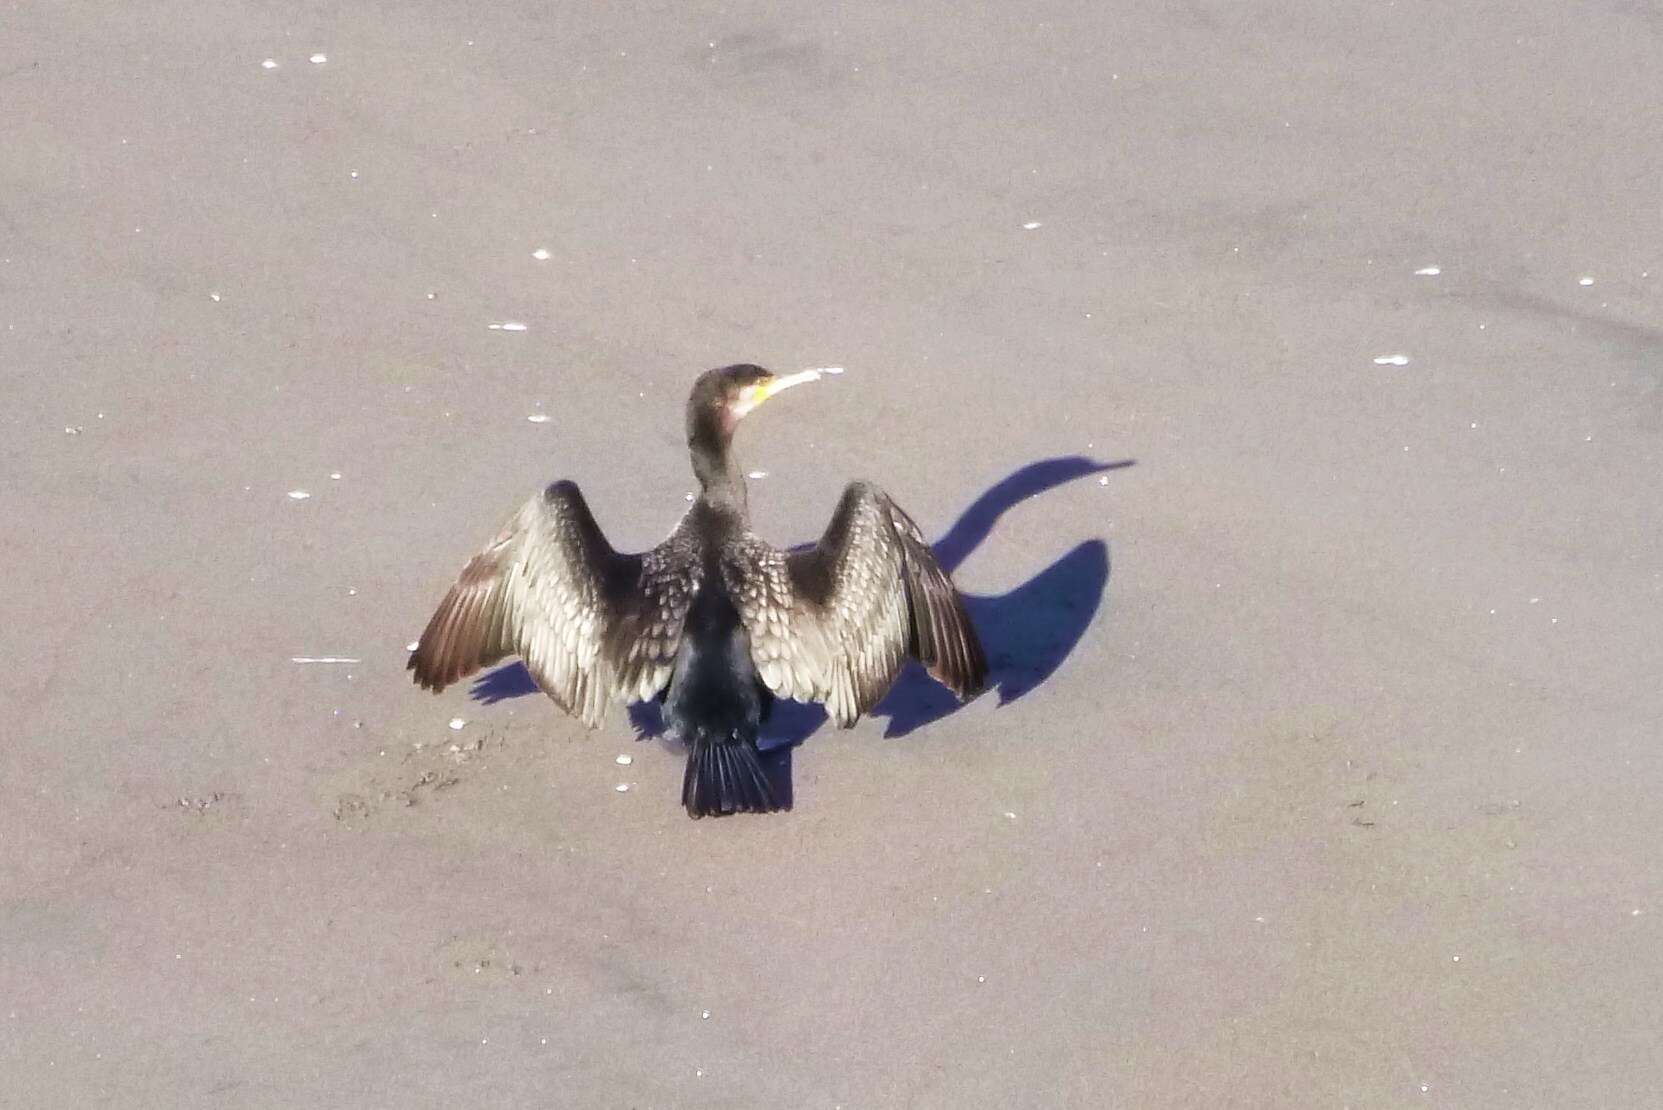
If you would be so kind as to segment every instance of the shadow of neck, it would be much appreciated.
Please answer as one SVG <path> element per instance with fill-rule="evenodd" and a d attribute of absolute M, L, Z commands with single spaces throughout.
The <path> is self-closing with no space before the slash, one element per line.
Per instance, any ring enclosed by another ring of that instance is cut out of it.
<path fill-rule="evenodd" d="M 1016 471 L 986 491 L 962 513 L 949 530 L 933 547 L 938 562 L 950 575 L 986 538 L 1005 511 L 1029 498 L 1081 477 L 1132 466 L 1135 461 L 1130 459 L 1104 463 L 1082 456 L 1061 456 L 1034 462 Z"/>

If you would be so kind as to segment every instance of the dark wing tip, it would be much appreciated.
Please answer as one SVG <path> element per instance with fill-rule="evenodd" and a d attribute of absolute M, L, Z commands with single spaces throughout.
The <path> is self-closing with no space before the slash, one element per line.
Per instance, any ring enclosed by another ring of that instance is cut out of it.
<path fill-rule="evenodd" d="M 965 666 L 960 676 L 962 686 L 956 691 L 965 701 L 985 691 L 988 675 L 988 660 L 976 629 L 964 605 L 963 598 L 951 581 L 943 572 L 948 587 L 952 592 L 953 605 L 957 615 L 957 623 L 961 637 Z"/>
<path fill-rule="evenodd" d="M 959 593 L 947 572 L 940 566 L 917 524 L 894 502 L 886 499 L 895 533 L 905 553 L 911 623 L 910 645 L 932 676 L 948 688 L 962 701 L 967 701 L 985 690 L 988 668 L 985 652 Z"/>
<path fill-rule="evenodd" d="M 441 691 L 455 679 L 446 677 L 445 673 L 449 668 L 442 666 L 433 649 L 433 638 L 425 635 L 417 648 L 411 652 L 406 669 L 413 672 L 413 681 L 422 688 L 437 693 Z"/>
<path fill-rule="evenodd" d="M 460 581 L 452 587 L 435 611 L 407 662 L 407 669 L 414 672 L 414 681 L 420 686 L 436 693 L 494 660 L 499 654 L 485 643 L 491 596 L 487 579 L 482 583 L 477 559 L 466 568 Z"/>
<path fill-rule="evenodd" d="M 959 596 L 944 575 L 939 589 L 930 591 L 927 603 L 932 611 L 928 618 L 937 621 L 934 658 L 924 660 L 931 675 L 946 686 L 962 701 L 969 701 L 985 690 L 988 670 L 985 652 Z"/>
<path fill-rule="evenodd" d="M 441 677 L 429 652 L 424 654 L 423 649 L 426 645 L 425 640 L 417 649 L 411 652 L 405 669 L 415 672 L 412 680 L 419 686 L 436 694 L 450 684 Z"/>
<path fill-rule="evenodd" d="M 961 608 L 962 636 L 959 651 L 963 659 L 962 666 L 946 683 L 963 702 L 973 699 L 986 689 L 988 670 L 986 655 L 978 637 Z"/>

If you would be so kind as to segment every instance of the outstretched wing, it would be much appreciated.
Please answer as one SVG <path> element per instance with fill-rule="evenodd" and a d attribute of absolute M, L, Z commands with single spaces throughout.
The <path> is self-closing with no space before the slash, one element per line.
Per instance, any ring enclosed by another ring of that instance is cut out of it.
<path fill-rule="evenodd" d="M 836 723 L 847 728 L 883 698 L 909 655 L 920 660 L 932 675 L 963 698 L 981 691 L 986 677 L 986 657 L 958 594 L 913 521 L 877 486 L 857 481 L 848 486 L 824 535 L 814 549 L 786 555 L 756 541 L 723 564 L 724 576 L 750 637 L 753 659 L 764 682 L 777 696 L 824 702 Z"/>
<path fill-rule="evenodd" d="M 619 554 L 611 549 L 575 484 L 561 480 L 521 507 L 492 543 L 469 562 L 430 620 L 407 664 L 420 686 L 436 691 L 511 654 L 520 656 L 538 684 L 557 704 L 592 728 L 600 723 L 611 700 L 641 700 L 655 695 L 668 681 L 689 606 L 698 584 L 698 564 L 673 537 L 646 554 Z"/>

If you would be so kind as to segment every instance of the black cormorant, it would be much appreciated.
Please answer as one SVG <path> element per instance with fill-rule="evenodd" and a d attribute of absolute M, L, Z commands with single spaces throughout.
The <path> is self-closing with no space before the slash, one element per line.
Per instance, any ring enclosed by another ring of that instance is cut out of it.
<path fill-rule="evenodd" d="M 963 699 L 983 689 L 986 658 L 958 593 L 914 522 L 876 485 L 857 481 L 848 485 L 825 532 L 815 547 L 788 553 L 768 545 L 749 530 L 745 481 L 728 448 L 738 421 L 775 393 L 820 376 L 815 369 L 781 376 L 751 364 L 708 371 L 697 380 L 686 407 L 686 435 L 701 493 L 669 538 L 648 552 L 622 555 L 610 547 L 574 482 L 558 481 L 522 506 L 487 547 L 469 562 L 432 617 L 408 662 L 416 682 L 434 692 L 509 655 L 518 655 L 547 696 L 592 728 L 602 722 L 608 703 L 662 699 L 668 730 L 689 748 L 681 800 L 692 817 L 784 809 L 761 764 L 755 738 L 775 696 L 824 703 L 835 723 L 848 728 L 883 698 L 909 655 Z"/>

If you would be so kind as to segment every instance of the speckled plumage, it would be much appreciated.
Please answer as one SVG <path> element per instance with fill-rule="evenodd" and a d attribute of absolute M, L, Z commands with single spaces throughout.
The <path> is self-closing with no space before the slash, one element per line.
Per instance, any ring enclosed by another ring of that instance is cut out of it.
<path fill-rule="evenodd" d="M 592 728 L 603 722 L 609 702 L 642 700 L 655 696 L 668 682 L 689 607 L 698 589 L 702 567 L 695 540 L 681 528 L 660 546 L 641 555 L 615 553 L 602 535 L 576 485 L 562 480 L 521 506 L 492 543 L 470 561 L 431 619 L 408 663 L 419 685 L 436 691 L 509 655 L 519 655 L 538 684 L 557 704 Z"/>
<path fill-rule="evenodd" d="M 881 489 L 865 481 L 849 484 L 825 533 L 815 548 L 787 555 L 748 533 L 730 546 L 721 564 L 724 582 L 735 599 L 761 679 L 774 694 L 796 700 L 823 702 L 838 725 L 849 728 L 884 697 L 909 654 L 923 662 L 933 676 L 962 697 L 978 692 L 986 675 L 986 659 L 956 590 L 938 564 L 915 524 Z"/>
<path fill-rule="evenodd" d="M 613 552 L 574 483 L 559 481 L 520 508 L 494 540 L 468 564 L 433 616 L 408 662 L 418 684 L 435 691 L 511 654 L 520 656 L 540 687 L 562 708 L 595 728 L 611 703 L 664 699 L 667 724 L 690 748 L 683 800 L 692 816 L 784 808 L 758 762 L 754 738 L 773 696 L 825 703 L 834 722 L 848 728 L 882 699 L 910 655 L 962 698 L 980 691 L 986 676 L 986 659 L 959 596 L 913 521 L 878 486 L 851 482 L 818 545 L 802 552 L 784 553 L 749 532 L 744 481 L 726 448 L 737 419 L 759 402 L 750 390 L 779 380 L 755 367 L 742 366 L 706 373 L 696 385 L 688 409 L 689 444 L 703 493 L 665 542 L 640 555 Z"/>

